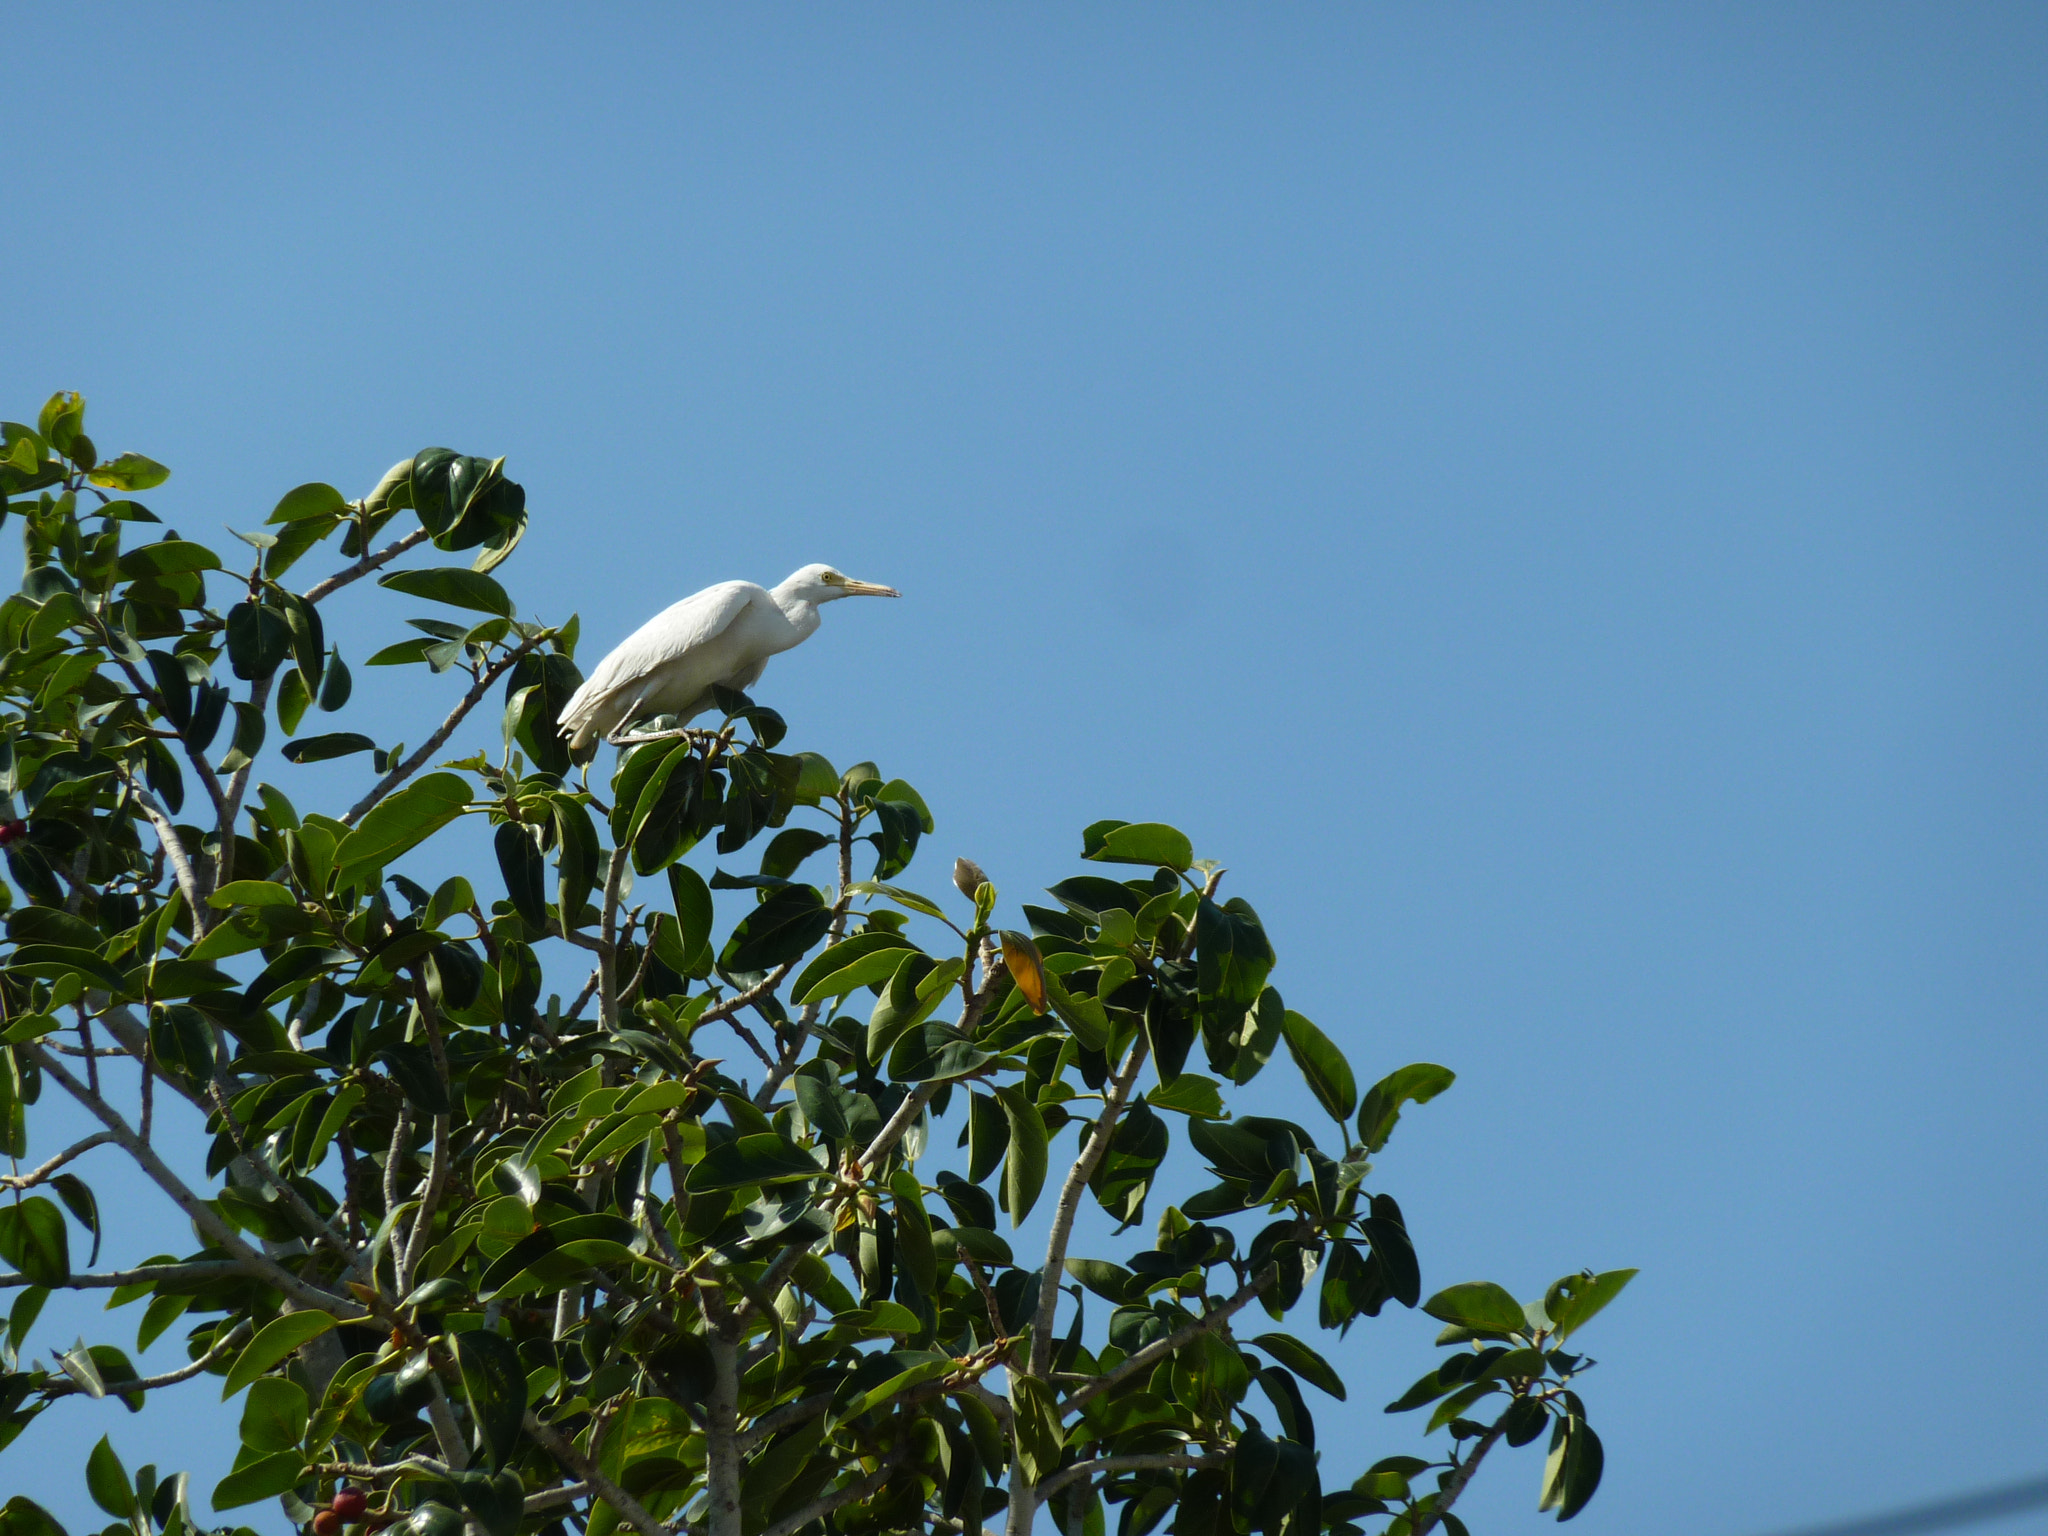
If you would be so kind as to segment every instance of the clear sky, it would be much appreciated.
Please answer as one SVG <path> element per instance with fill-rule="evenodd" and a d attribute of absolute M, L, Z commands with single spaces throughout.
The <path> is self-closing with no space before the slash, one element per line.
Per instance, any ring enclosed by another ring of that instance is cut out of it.
<path fill-rule="evenodd" d="M 1416 1058 L 1456 1067 L 1456 1090 L 1405 1120 L 1379 1175 L 1407 1206 L 1429 1287 L 1488 1276 L 1527 1294 L 1568 1268 L 1640 1265 L 1644 1275 L 1586 1338 L 1605 1362 L 1584 1385 L 1610 1470 L 1583 1530 L 1744 1536 L 2048 1469 L 2044 1068 L 2044 731 L 2048 357 L 2048 9 L 1951 3 L 1735 6 L 19 7 L 7 17 L 4 415 L 82 388 L 102 450 L 140 449 L 177 471 L 151 503 L 194 532 L 255 525 L 287 486 L 324 478 L 354 494 L 424 443 L 507 456 L 537 518 L 507 577 L 533 611 L 582 614 L 587 658 L 697 586 L 823 560 L 905 591 L 901 603 L 844 604 L 760 686 L 804 746 L 911 778 L 940 820 L 928 863 L 971 853 L 1014 900 L 1072 870 L 1082 824 L 1104 815 L 1179 823 L 1266 917 L 1287 998 L 1340 1041 L 1364 1081 Z M 212 1483 L 226 1465 L 200 1385 L 173 1408 L 62 1403 L 4 1457 L 0 1481 L 91 1527 L 78 1467 L 96 1436 Z M 1378 1411 L 1430 1358 L 1428 1320 L 1402 1313 L 1356 1329 L 1341 1353 L 1352 1401 L 1324 1419 L 1325 1477 L 1408 1444 L 1420 1425 Z M 1465 1507 L 1475 1533 L 1533 1532 L 1539 1455 L 1491 1466 Z M 357 668 L 369 730 L 387 739 L 449 690 Z M 133 1313 L 63 1324 L 132 1339 Z"/>

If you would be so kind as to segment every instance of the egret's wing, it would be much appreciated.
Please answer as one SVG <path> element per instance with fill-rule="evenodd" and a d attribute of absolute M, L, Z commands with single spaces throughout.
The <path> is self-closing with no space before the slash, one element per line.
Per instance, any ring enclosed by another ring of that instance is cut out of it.
<path fill-rule="evenodd" d="M 644 689 L 657 673 L 723 633 L 754 601 L 767 595 L 754 583 L 735 581 L 713 585 L 676 603 L 647 622 L 607 655 L 571 698 L 560 716 L 564 734 L 585 735 L 584 727 L 611 704 L 617 703 Z"/>

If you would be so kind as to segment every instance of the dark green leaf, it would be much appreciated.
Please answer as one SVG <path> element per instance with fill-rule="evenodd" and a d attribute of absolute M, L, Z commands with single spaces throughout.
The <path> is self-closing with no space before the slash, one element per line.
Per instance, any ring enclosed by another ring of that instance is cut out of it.
<path fill-rule="evenodd" d="M 832 912 L 816 888 L 799 884 L 773 893 L 737 925 L 720 955 L 719 964 L 726 971 L 764 971 L 799 958 L 829 930 Z"/>
<path fill-rule="evenodd" d="M 456 819 L 469 804 L 470 790 L 466 781 L 454 773 L 429 774 L 392 794 L 372 808 L 336 848 L 334 863 L 345 879 L 362 870 L 381 869 Z"/>
<path fill-rule="evenodd" d="M 1283 1333 L 1270 1332 L 1253 1337 L 1252 1342 L 1262 1348 L 1298 1375 L 1326 1393 L 1341 1401 L 1347 1396 L 1342 1380 L 1326 1360 L 1303 1343 Z"/>
<path fill-rule="evenodd" d="M 92 1244 L 87 1263 L 87 1269 L 96 1263 L 102 1239 L 102 1227 L 96 1199 L 92 1191 L 76 1174 L 64 1173 L 51 1178 L 51 1185 L 69 1211 L 91 1235 Z"/>
<path fill-rule="evenodd" d="M 371 738 L 357 733 L 330 733 L 287 742 L 281 749 L 283 757 L 296 764 L 301 764 L 324 761 L 374 749 L 376 744 Z"/>
<path fill-rule="evenodd" d="M 0 1205 L 0 1256 L 31 1283 L 51 1287 L 61 1287 L 70 1277 L 68 1238 L 62 1214 L 54 1202 L 37 1195 L 16 1204 Z M 4 1061 L 0 1061 L 0 1074 L 7 1071 Z"/>
<path fill-rule="evenodd" d="M 722 1146 L 711 1148 L 687 1175 L 686 1184 L 691 1194 L 752 1185 L 766 1185 L 821 1177 L 824 1171 L 808 1152 L 773 1133 L 742 1136 Z"/>
<path fill-rule="evenodd" d="M 294 1449 L 305 1435 L 310 1413 L 307 1393 L 303 1387 L 286 1377 L 266 1376 L 252 1383 L 249 1388 L 240 1422 L 240 1435 L 243 1445 L 256 1452 L 273 1453 Z"/>
<path fill-rule="evenodd" d="M 1092 861 L 1169 867 L 1183 872 L 1193 864 L 1192 844 L 1186 835 L 1165 824 L 1102 821 L 1085 828 L 1083 857 Z"/>
<path fill-rule="evenodd" d="M 255 680 L 270 677 L 291 651 L 291 631 L 284 614 L 273 607 L 244 600 L 231 607 L 226 622 L 227 647 L 232 671 L 237 678 Z"/>
<path fill-rule="evenodd" d="M 1048 1167 L 1048 1138 L 1043 1119 L 1035 1105 L 1014 1087 L 996 1086 L 993 1090 L 1009 1123 L 1008 1154 L 1004 1163 L 1003 1198 L 1014 1228 L 1020 1226 L 1034 1205 L 1045 1180 Z"/>
<path fill-rule="evenodd" d="M 318 693 L 318 705 L 323 712 L 337 712 L 347 703 L 352 691 L 351 674 L 339 655 L 338 646 L 330 649 Z"/>
<path fill-rule="evenodd" d="M 284 495 L 265 522 L 272 525 L 338 513 L 346 509 L 348 502 L 333 486 L 315 482 L 298 486 Z"/>
<path fill-rule="evenodd" d="M 1491 1282 L 1466 1282 L 1441 1290 L 1423 1303 L 1422 1310 L 1440 1321 L 1479 1332 L 1512 1333 L 1524 1330 L 1528 1326 L 1523 1307 L 1504 1288 Z"/>
<path fill-rule="evenodd" d="M 1358 1135 L 1369 1152 L 1378 1152 L 1384 1147 L 1406 1102 L 1425 1103 L 1449 1087 L 1455 1080 L 1455 1073 L 1444 1067 L 1430 1063 L 1416 1063 L 1402 1068 L 1384 1078 L 1366 1093 L 1358 1118 Z"/>
<path fill-rule="evenodd" d="M 1544 1310 L 1551 1320 L 1556 1340 L 1561 1343 L 1614 1299 L 1639 1271 L 1631 1268 L 1592 1274 L 1583 1274 L 1564 1277 L 1555 1282 L 1546 1296 Z"/>
<path fill-rule="evenodd" d="M 1351 1068 L 1336 1045 L 1308 1019 L 1292 1010 L 1283 1013 L 1282 1033 L 1289 1050 L 1312 1092 L 1327 1113 L 1341 1124 L 1349 1119 L 1357 1103 L 1357 1090 Z"/>
<path fill-rule="evenodd" d="M 454 1334 L 452 1339 L 468 1405 L 484 1451 L 494 1469 L 504 1467 L 516 1454 L 527 1397 L 526 1372 L 512 1343 L 492 1332 L 476 1330 Z"/>
<path fill-rule="evenodd" d="M 901 963 L 903 953 L 913 947 L 908 939 L 887 930 L 867 930 L 830 947 L 807 964 L 790 988 L 792 1002 L 801 1005 L 819 1000 L 841 996 L 863 986 L 887 980 Z"/>
<path fill-rule="evenodd" d="M 530 831 L 521 823 L 505 822 L 494 833 L 494 850 L 509 897 L 520 916 L 534 928 L 544 928 L 547 921 L 545 894 L 546 862 Z"/>
<path fill-rule="evenodd" d="M 89 1454 L 86 1466 L 86 1479 L 88 1491 L 93 1500 L 102 1510 L 118 1519 L 130 1519 L 136 1514 L 137 1506 L 134 1490 L 125 1469 L 106 1436 L 102 1436 Z"/>
<path fill-rule="evenodd" d="M 283 1494 L 294 1488 L 304 1475 L 304 1460 L 298 1451 L 290 1450 L 265 1456 L 231 1473 L 216 1485 L 210 1498 L 216 1511 L 237 1507 Z"/>
<path fill-rule="evenodd" d="M 458 566 L 402 571 L 379 577 L 379 585 L 404 594 L 457 607 L 509 618 L 516 613 L 515 605 L 500 584 L 490 577 Z"/>

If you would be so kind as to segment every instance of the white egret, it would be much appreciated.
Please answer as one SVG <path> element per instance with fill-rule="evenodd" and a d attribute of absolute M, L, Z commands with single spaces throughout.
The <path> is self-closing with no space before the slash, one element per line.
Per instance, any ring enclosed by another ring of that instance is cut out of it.
<path fill-rule="evenodd" d="M 745 690 L 760 678 L 770 657 L 798 645 L 818 629 L 820 604 L 852 595 L 901 596 L 894 588 L 847 578 L 829 565 L 809 564 L 771 590 L 745 581 L 720 582 L 676 603 L 638 629 L 603 659 L 566 705 L 560 717 L 561 731 L 579 751 L 601 734 L 610 740 L 633 721 L 654 714 L 671 714 L 683 723 L 713 707 L 713 685 Z"/>

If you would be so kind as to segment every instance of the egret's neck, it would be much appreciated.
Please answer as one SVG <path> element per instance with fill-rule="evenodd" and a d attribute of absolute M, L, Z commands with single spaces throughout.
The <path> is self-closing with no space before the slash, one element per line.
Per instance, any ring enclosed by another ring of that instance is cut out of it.
<path fill-rule="evenodd" d="M 792 591 L 786 582 L 771 590 L 770 596 L 795 634 L 789 643 L 793 645 L 806 638 L 818 628 L 820 621 L 819 607 L 815 602 Z"/>

